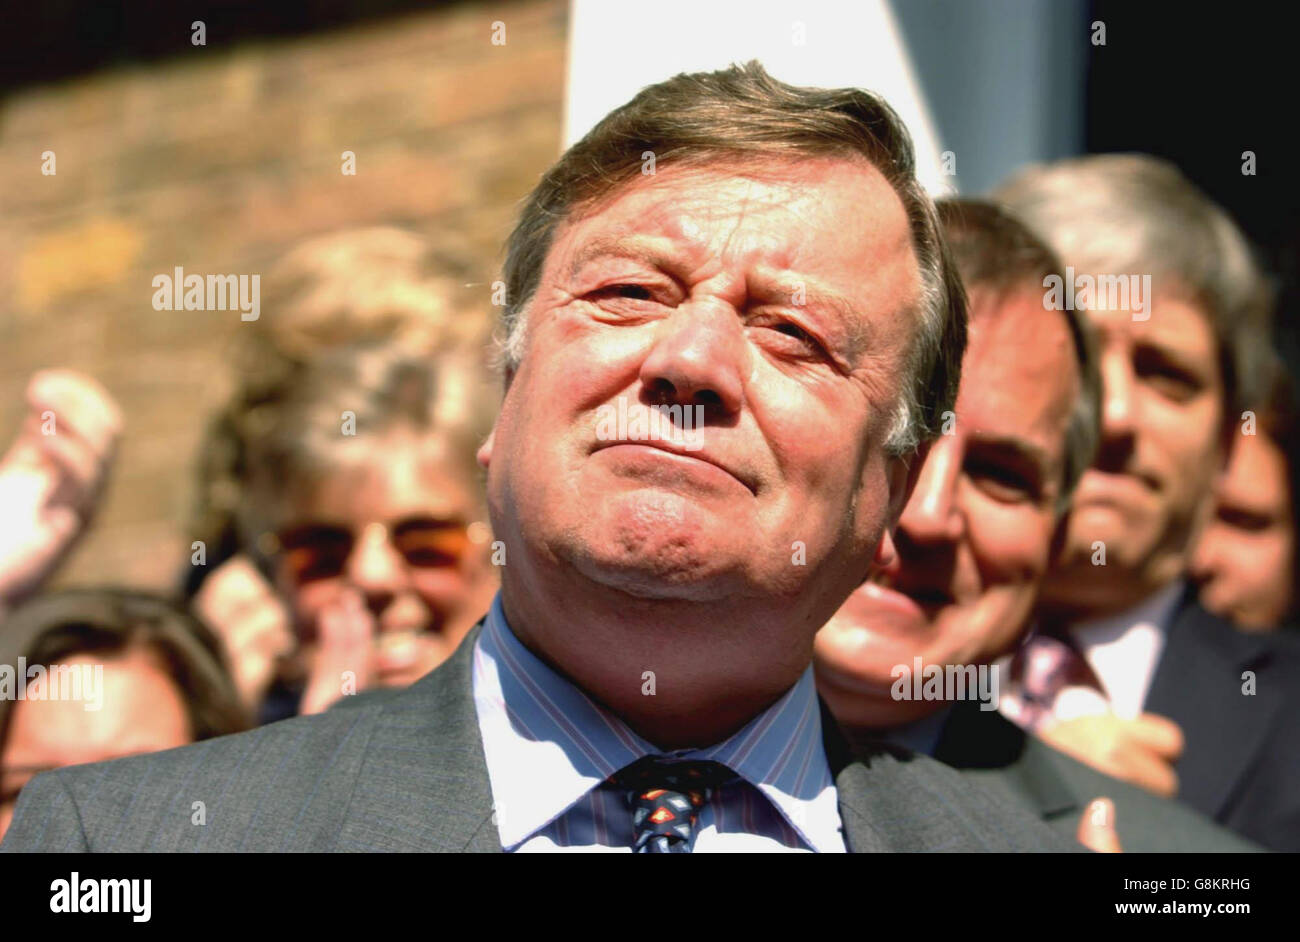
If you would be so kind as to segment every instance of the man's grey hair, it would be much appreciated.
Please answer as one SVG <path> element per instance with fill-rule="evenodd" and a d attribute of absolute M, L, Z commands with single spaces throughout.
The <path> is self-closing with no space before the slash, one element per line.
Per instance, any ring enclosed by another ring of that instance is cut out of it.
<path fill-rule="evenodd" d="M 527 312 L 557 230 L 570 215 L 590 208 L 640 176 L 644 152 L 653 152 L 657 164 L 747 166 L 812 157 L 864 158 L 883 174 L 900 199 L 907 214 L 922 282 L 917 316 L 920 323 L 905 365 L 909 379 L 901 390 L 885 448 L 893 455 L 907 454 L 938 434 L 945 412 L 954 407 L 966 334 L 966 299 L 939 226 L 933 202 L 916 181 L 913 145 L 903 122 L 882 99 L 865 90 L 797 88 L 774 79 L 756 61 L 715 72 L 682 74 L 644 89 L 629 102 L 611 112 L 552 166 L 526 200 L 518 221 L 507 242 L 505 269 L 506 299 L 500 357 L 508 376 L 519 363 L 525 351 Z"/>
<path fill-rule="evenodd" d="M 1190 183 L 1172 163 L 1148 155 L 1114 155 L 1084 157 L 1024 169 L 1003 184 L 992 194 L 1035 230 L 1075 272 L 1093 274 L 1150 274 L 1158 292 L 1167 291 L 1196 304 L 1208 317 L 1218 342 L 1220 371 L 1224 381 L 1224 425 L 1228 426 L 1259 397 L 1258 380 L 1265 374 L 1272 291 L 1257 265 L 1249 245 L 1228 214 Z"/>

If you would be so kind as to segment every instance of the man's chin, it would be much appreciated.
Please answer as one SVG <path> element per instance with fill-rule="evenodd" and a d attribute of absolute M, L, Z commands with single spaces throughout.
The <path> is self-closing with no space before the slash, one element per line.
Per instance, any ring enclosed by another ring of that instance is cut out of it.
<path fill-rule="evenodd" d="M 1112 500 L 1076 501 L 1070 510 L 1070 542 L 1074 550 L 1092 552 L 1094 542 L 1101 541 L 1110 544 L 1139 542 L 1146 538 L 1144 531 L 1155 529 L 1159 512 L 1150 502 L 1119 498 Z"/>
<path fill-rule="evenodd" d="M 1085 569 L 1099 569 L 1104 574 L 1105 567 L 1127 568 L 1137 564 L 1153 550 L 1157 542 L 1148 526 L 1134 526 L 1134 521 L 1117 519 L 1106 512 L 1083 515 L 1072 520 L 1067 544 L 1055 565 L 1056 568 Z"/>
<path fill-rule="evenodd" d="M 590 582 L 638 599 L 690 601 L 715 601 L 727 595 L 727 587 L 736 583 L 736 568 L 719 565 L 720 558 L 705 559 L 675 547 L 658 554 L 587 553 L 574 557 L 572 563 L 575 569 Z"/>

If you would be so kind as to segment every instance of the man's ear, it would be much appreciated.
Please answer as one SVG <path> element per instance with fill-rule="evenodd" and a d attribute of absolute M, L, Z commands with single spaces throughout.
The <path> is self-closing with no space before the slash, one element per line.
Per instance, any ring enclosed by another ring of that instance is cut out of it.
<path fill-rule="evenodd" d="M 921 470 L 932 447 L 932 442 L 928 441 L 918 446 L 916 452 L 892 459 L 896 464 L 890 471 L 890 499 L 891 525 L 896 525 L 917 484 Z"/>
<path fill-rule="evenodd" d="M 486 470 L 489 468 L 494 445 L 496 426 L 494 422 L 493 427 L 487 438 L 480 446 L 476 454 L 476 458 L 479 465 Z"/>
<path fill-rule="evenodd" d="M 887 570 L 894 566 L 898 557 L 897 550 L 893 537 L 893 532 L 919 479 L 920 471 L 930 450 L 930 442 L 925 442 L 916 451 L 910 454 L 890 458 L 887 474 L 889 490 L 889 522 L 881 538 L 872 562 L 872 570 Z"/>

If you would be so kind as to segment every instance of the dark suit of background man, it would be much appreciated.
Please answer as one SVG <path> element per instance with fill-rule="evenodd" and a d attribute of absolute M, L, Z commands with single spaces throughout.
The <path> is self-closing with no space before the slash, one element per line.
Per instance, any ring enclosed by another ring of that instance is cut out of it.
<path fill-rule="evenodd" d="M 1200 606 L 1186 578 L 1197 535 L 1213 511 L 1214 483 L 1236 438 L 1255 431 L 1243 413 L 1259 400 L 1254 384 L 1267 372 L 1268 296 L 1246 242 L 1229 217 L 1164 161 L 1144 156 L 1106 155 L 1025 170 L 995 194 L 1057 251 L 1079 290 L 1095 279 L 1087 300 L 1075 294 L 1099 335 L 1103 396 L 1100 449 L 1076 490 L 1063 550 L 1044 583 L 1040 612 L 1042 628 L 1082 655 L 1106 711 L 1079 710 L 1081 684 L 1065 690 L 1039 734 L 1048 742 L 1111 774 L 1180 800 L 1270 848 L 1300 851 L 1300 655 L 1288 637 L 1245 636 Z"/>
<path fill-rule="evenodd" d="M 493 526 L 507 552 L 498 601 L 450 662 L 402 694 L 186 749 L 37 777 L 21 798 L 6 849 L 552 850 L 557 849 L 872 851 L 1069 848 L 1031 816 L 1005 807 L 927 758 L 881 751 L 852 757 L 819 706 L 811 676 L 812 638 L 873 564 L 887 564 L 895 550 L 887 529 L 906 501 L 915 446 L 935 435 L 956 391 L 965 336 L 965 302 L 928 198 L 917 187 L 908 135 L 887 106 L 860 90 L 795 90 L 753 66 L 667 80 L 611 114 L 548 172 L 527 202 L 508 246 L 504 406 L 483 451 Z M 205 802 L 206 825 L 191 824 L 195 801 Z"/>

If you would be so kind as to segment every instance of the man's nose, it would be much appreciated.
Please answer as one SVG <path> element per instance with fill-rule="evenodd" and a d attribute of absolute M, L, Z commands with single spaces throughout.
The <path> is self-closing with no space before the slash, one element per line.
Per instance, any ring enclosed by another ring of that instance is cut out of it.
<path fill-rule="evenodd" d="M 694 302 L 681 305 L 674 314 L 659 325 L 653 347 L 641 365 L 640 381 L 659 404 L 699 405 L 712 412 L 728 416 L 739 411 L 743 401 L 742 371 L 746 355 L 743 329 L 735 310 L 722 301 Z"/>
<path fill-rule="evenodd" d="M 963 448 L 956 436 L 942 436 L 930 447 L 918 476 L 917 482 L 900 518 L 900 528 L 909 540 L 916 543 L 956 543 L 965 533 L 965 517 L 959 502 L 957 491 L 963 459 Z"/>
<path fill-rule="evenodd" d="M 371 524 L 363 529 L 348 560 L 346 575 L 349 583 L 362 593 L 368 607 L 373 614 L 378 615 L 389 605 L 397 592 L 402 588 L 405 572 L 405 562 L 391 545 L 385 528 L 380 524 Z"/>
<path fill-rule="evenodd" d="M 1115 352 L 1102 357 L 1100 365 L 1103 389 L 1102 416 L 1102 432 L 1104 437 L 1111 440 L 1128 438 L 1134 434 L 1136 416 L 1135 379 L 1132 367 L 1125 355 Z"/>

